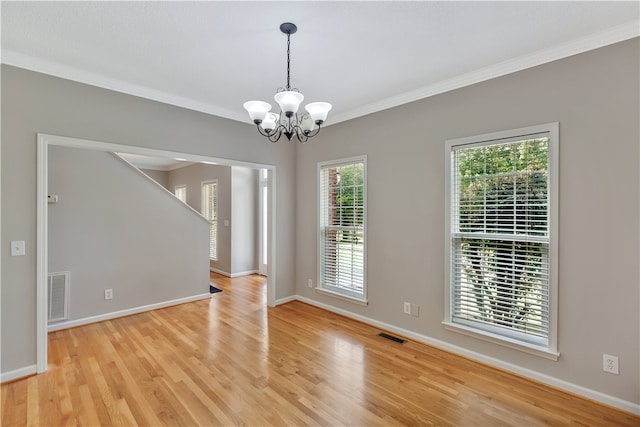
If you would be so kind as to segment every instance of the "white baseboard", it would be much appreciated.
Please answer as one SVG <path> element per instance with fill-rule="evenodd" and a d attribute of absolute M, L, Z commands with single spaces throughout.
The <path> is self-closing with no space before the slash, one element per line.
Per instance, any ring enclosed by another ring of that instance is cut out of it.
<path fill-rule="evenodd" d="M 21 368 L 8 372 L 0 373 L 0 383 L 2 383 L 14 380 L 31 375 L 36 374 L 37 368 L 35 364 Z"/>
<path fill-rule="evenodd" d="M 299 299 L 300 298 L 295 295 L 293 296 L 291 296 L 276 300 L 275 302 L 275 306 L 281 305 L 289 302 L 294 301 Z"/>
<path fill-rule="evenodd" d="M 232 278 L 250 275 L 259 273 L 258 272 L 258 270 L 252 270 L 248 271 L 235 273 L 233 273 L 229 276 Z"/>
<path fill-rule="evenodd" d="M 220 274 L 224 276 L 232 278 L 250 275 L 253 274 L 258 274 L 258 270 L 251 270 L 243 272 L 234 273 L 230 273 L 211 267 L 210 266 L 210 271 Z"/>
<path fill-rule="evenodd" d="M 227 272 L 211 267 L 210 266 L 210 271 L 213 272 L 220 274 L 227 277 L 231 277 L 231 274 Z"/>
<path fill-rule="evenodd" d="M 208 298 L 212 295 L 210 293 L 201 294 L 152 304 L 132 308 L 79 319 L 55 323 L 48 325 L 48 332 L 50 332 L 84 325 L 117 318 L 166 307 L 190 302 Z"/>
<path fill-rule="evenodd" d="M 294 299 L 362 322 L 403 336 L 445 351 L 466 357 L 475 361 L 525 377 L 556 388 L 635 414 L 640 416 L 640 404 L 633 403 L 595 390 L 590 389 L 544 374 L 491 357 L 439 340 L 363 316 L 316 301 L 299 295 L 278 301 L 288 302 Z"/>
<path fill-rule="evenodd" d="M 276 300 L 276 306 L 296 300 L 324 309 L 403 336 L 428 345 L 507 371 L 526 377 L 531 379 L 631 413 L 640 415 L 640 405 L 594 390 L 519 366 L 491 357 L 439 340 L 360 315 L 297 295 Z M 209 298 L 211 294 L 207 293 L 173 300 L 70 321 L 49 325 L 48 331 L 54 331 L 116 318 L 202 299 Z M 36 365 L 31 365 L 4 373 L 0 373 L 0 382 L 10 381 L 36 373 Z"/>

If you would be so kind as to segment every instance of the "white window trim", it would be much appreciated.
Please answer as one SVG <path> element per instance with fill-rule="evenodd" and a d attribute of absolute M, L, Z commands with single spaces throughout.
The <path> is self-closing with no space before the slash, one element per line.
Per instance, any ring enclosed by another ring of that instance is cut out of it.
<path fill-rule="evenodd" d="M 175 185 L 174 188 L 174 194 L 177 198 L 185 203 L 186 203 L 187 195 L 187 186 L 184 184 L 180 184 L 182 185 Z M 184 189 L 185 193 L 185 200 L 180 199 L 177 194 L 179 189 Z"/>
<path fill-rule="evenodd" d="M 558 202 L 559 175 L 558 171 L 559 157 L 559 122 L 554 122 L 540 125 L 498 132 L 446 141 L 445 158 L 445 306 L 445 315 L 443 323 L 446 329 L 521 351 L 557 361 L 560 355 L 557 348 L 558 276 Z M 538 345 L 521 341 L 452 322 L 451 297 L 451 230 L 452 148 L 463 145 L 470 147 L 481 145 L 494 141 L 507 142 L 511 140 L 520 140 L 528 136 L 547 132 L 549 136 L 549 150 L 548 154 L 549 168 L 549 209 L 548 213 L 549 229 L 549 322 L 548 345 Z"/>
<path fill-rule="evenodd" d="M 351 157 L 328 161 L 320 162 L 317 165 L 316 177 L 317 181 L 317 187 L 316 201 L 319 205 L 316 207 L 317 223 L 317 274 L 315 291 L 319 293 L 364 306 L 368 305 L 367 255 L 368 238 L 367 237 L 367 204 L 368 199 L 367 192 L 367 155 Z M 364 201 L 363 212 L 364 216 L 363 233 L 364 238 L 363 259 L 364 268 L 363 275 L 363 292 L 361 296 L 344 292 L 338 292 L 329 287 L 324 287 L 321 282 L 321 270 L 322 266 L 321 259 L 321 249 L 322 239 L 320 211 L 321 182 L 320 173 L 323 168 L 329 166 L 339 166 L 352 164 L 354 163 L 363 163 L 364 167 L 363 176 L 363 193 Z"/>
<path fill-rule="evenodd" d="M 215 213 L 216 221 L 216 258 L 208 258 L 213 261 L 217 261 L 218 259 L 217 255 L 218 251 L 217 245 L 218 243 L 219 221 L 218 220 L 218 205 L 217 201 L 218 195 L 218 182 L 217 178 L 212 180 L 201 181 L 200 192 L 201 194 L 200 199 L 201 207 L 201 213 L 204 217 L 204 200 L 202 196 L 203 189 L 205 185 L 210 184 L 216 184 L 216 209 Z M 211 223 L 209 219 L 205 217 L 205 219 Z M 209 249 L 209 255 L 210 253 L 210 247 Z"/>

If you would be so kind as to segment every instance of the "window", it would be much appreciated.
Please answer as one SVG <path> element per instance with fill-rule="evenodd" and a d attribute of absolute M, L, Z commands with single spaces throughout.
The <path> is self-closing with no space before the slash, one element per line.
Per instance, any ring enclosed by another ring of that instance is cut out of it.
<path fill-rule="evenodd" d="M 323 162 L 318 165 L 319 179 L 319 270 L 318 291 L 340 296 L 366 305 L 366 156 L 330 162 Z"/>
<path fill-rule="evenodd" d="M 557 123 L 447 142 L 447 228 L 449 235 L 447 242 L 447 297 L 445 325 L 450 328 L 553 359 L 557 358 L 556 347 L 555 307 L 556 293 L 556 216 L 558 127 Z"/>
<path fill-rule="evenodd" d="M 202 213 L 205 218 L 210 221 L 210 259 L 217 260 L 217 184 L 217 180 L 204 182 L 202 184 Z"/>
<path fill-rule="evenodd" d="M 175 196 L 180 200 L 185 203 L 186 203 L 186 185 L 178 185 L 176 186 L 175 187 Z"/>

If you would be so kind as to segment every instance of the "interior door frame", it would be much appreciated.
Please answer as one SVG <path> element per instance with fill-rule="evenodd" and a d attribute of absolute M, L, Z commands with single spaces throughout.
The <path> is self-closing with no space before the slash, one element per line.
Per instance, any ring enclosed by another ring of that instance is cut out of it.
<path fill-rule="evenodd" d="M 105 142 L 37 133 L 37 195 L 36 258 L 36 369 L 37 373 L 46 372 L 48 363 L 48 330 L 47 311 L 48 291 L 47 287 L 48 265 L 48 214 L 47 210 L 48 180 L 48 146 L 58 146 L 110 152 L 119 152 L 158 157 L 180 158 L 193 162 L 205 162 L 228 166 L 241 166 L 256 169 L 267 169 L 269 194 L 268 207 L 268 226 L 267 235 L 268 239 L 267 278 L 267 305 L 274 308 L 276 304 L 276 273 L 275 269 L 276 245 L 276 166 L 200 155 L 124 145 Z"/>
<path fill-rule="evenodd" d="M 263 174 L 263 170 L 259 170 L 258 186 L 259 196 L 259 224 L 258 231 L 259 235 L 258 242 L 259 246 L 258 255 L 258 273 L 261 275 L 268 276 L 268 260 L 265 260 L 265 252 L 268 257 L 269 251 L 267 246 L 266 252 L 265 249 L 265 243 L 268 244 L 268 235 L 267 238 L 267 242 L 265 242 L 265 221 L 268 225 L 269 218 L 269 214 L 268 210 L 269 206 L 269 189 L 271 186 L 269 180 L 269 171 L 266 169 L 266 178 Z M 265 187 L 267 192 L 267 196 L 265 201 L 264 193 Z"/>

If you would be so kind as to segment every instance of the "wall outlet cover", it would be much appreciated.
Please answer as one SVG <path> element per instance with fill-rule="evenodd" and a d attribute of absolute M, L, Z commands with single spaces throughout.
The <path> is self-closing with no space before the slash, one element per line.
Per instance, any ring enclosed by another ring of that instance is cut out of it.
<path fill-rule="evenodd" d="M 617 356 L 607 355 L 609 354 L 603 354 L 603 371 L 609 373 L 617 375 L 619 375 L 619 361 Z"/>
<path fill-rule="evenodd" d="M 25 245 L 25 241 L 11 241 L 11 256 L 23 256 L 26 254 Z"/>

